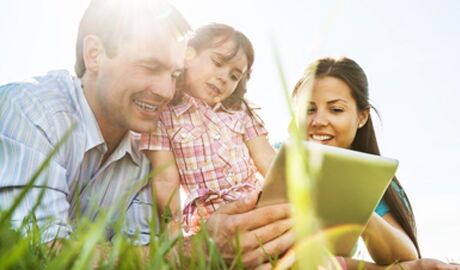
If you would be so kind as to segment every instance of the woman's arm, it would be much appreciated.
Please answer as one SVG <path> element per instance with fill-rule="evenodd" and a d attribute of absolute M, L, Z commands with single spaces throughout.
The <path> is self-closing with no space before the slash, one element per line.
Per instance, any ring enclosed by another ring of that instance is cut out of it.
<path fill-rule="evenodd" d="M 250 154 L 257 168 L 261 174 L 265 177 L 266 174 L 275 155 L 275 152 L 273 148 L 270 144 L 266 136 L 258 136 L 246 142 Z"/>
<path fill-rule="evenodd" d="M 155 193 L 156 193 L 158 206 L 160 212 L 160 216 L 164 213 L 164 209 L 169 206 L 173 217 L 176 217 L 180 212 L 180 197 L 179 193 L 180 179 L 179 172 L 176 164 L 174 154 L 170 151 L 146 151 L 145 154 L 150 159 L 154 173 L 151 183 Z M 178 222 L 180 219 L 177 219 Z"/>
<path fill-rule="evenodd" d="M 379 265 L 363 261 L 346 258 L 347 268 L 349 270 L 365 269 L 370 270 L 423 270 L 460 270 L 460 265 L 456 264 L 451 264 L 445 263 L 439 260 L 426 258 L 413 260 L 397 263 L 390 265 Z"/>
<path fill-rule="evenodd" d="M 397 261 L 405 261 L 417 259 L 417 251 L 414 244 L 399 224 L 394 218 L 391 213 L 388 213 L 382 217 L 375 213 L 373 213 L 365 230 L 362 235 L 367 248 L 372 258 L 377 264 L 386 265 L 391 264 Z"/>

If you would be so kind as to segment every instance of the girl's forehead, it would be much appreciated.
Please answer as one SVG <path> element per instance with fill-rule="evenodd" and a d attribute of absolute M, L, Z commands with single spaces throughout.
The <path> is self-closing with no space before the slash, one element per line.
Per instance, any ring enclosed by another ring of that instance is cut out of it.
<path fill-rule="evenodd" d="M 244 65 L 247 65 L 248 59 L 248 57 L 242 46 L 238 46 L 238 44 L 232 39 L 228 39 L 221 42 L 219 42 L 218 45 L 215 45 L 210 48 L 206 49 L 208 53 L 213 54 L 217 56 L 222 58 L 223 61 L 228 62 L 244 62 Z"/>
<path fill-rule="evenodd" d="M 211 42 L 209 47 L 207 47 L 213 51 L 214 51 L 224 55 L 232 55 L 236 54 L 236 50 L 241 46 L 237 46 L 237 44 L 235 40 L 229 37 L 218 37 L 212 42 Z"/>

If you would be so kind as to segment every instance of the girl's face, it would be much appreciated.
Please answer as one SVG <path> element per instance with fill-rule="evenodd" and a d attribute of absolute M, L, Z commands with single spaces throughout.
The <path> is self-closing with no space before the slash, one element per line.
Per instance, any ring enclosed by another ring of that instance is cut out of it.
<path fill-rule="evenodd" d="M 226 61 L 226 56 L 230 55 L 234 49 L 234 42 L 230 40 L 217 47 L 206 48 L 199 52 L 191 59 L 186 59 L 185 65 L 187 70 L 186 77 L 186 92 L 191 95 L 206 102 L 208 105 L 212 106 L 230 96 L 234 91 L 240 80 L 247 70 L 248 62 L 246 55 L 240 48 L 234 57 Z"/>
<path fill-rule="evenodd" d="M 357 130 L 365 124 L 368 118 L 369 110 L 359 111 L 355 100 L 352 95 L 350 87 L 342 80 L 329 76 L 315 80 L 312 92 L 311 100 L 308 109 L 307 121 L 308 129 L 307 139 L 319 143 L 344 148 L 350 148 L 356 134 Z"/>

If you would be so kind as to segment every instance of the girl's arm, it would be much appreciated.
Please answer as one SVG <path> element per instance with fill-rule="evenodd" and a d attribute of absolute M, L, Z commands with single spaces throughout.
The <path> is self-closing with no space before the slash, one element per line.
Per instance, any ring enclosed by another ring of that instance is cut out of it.
<path fill-rule="evenodd" d="M 260 173 L 265 177 L 266 174 L 275 155 L 275 151 L 268 141 L 267 136 L 259 136 L 245 142 L 249 150 L 250 155 L 254 162 Z"/>
<path fill-rule="evenodd" d="M 384 265 L 392 264 L 396 261 L 405 261 L 417 259 L 418 255 L 414 244 L 399 224 L 394 218 L 391 213 L 388 213 L 382 217 L 374 212 L 371 217 L 367 226 L 362 235 L 367 248 L 372 258 L 377 264 Z"/>
<path fill-rule="evenodd" d="M 154 174 L 151 181 L 151 185 L 155 193 L 156 193 L 158 206 L 161 217 L 164 213 L 165 208 L 169 206 L 173 219 L 179 221 L 181 220 L 176 218 L 180 215 L 180 196 L 179 194 L 180 178 L 174 155 L 171 151 L 146 151 L 145 153 L 152 163 L 152 167 L 154 170 Z"/>

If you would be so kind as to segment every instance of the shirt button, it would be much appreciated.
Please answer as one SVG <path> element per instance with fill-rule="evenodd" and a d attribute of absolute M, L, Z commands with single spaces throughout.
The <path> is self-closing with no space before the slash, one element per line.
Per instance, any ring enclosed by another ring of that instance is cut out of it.
<path fill-rule="evenodd" d="M 183 139 L 187 137 L 187 134 L 183 133 L 182 132 L 181 136 Z"/>
<path fill-rule="evenodd" d="M 217 140 L 220 139 L 220 134 L 217 133 L 213 135 L 213 138 Z"/>

